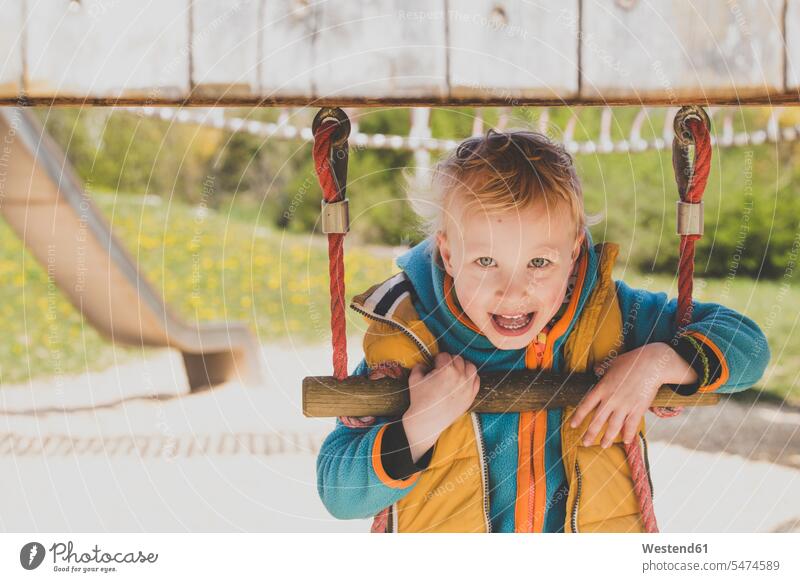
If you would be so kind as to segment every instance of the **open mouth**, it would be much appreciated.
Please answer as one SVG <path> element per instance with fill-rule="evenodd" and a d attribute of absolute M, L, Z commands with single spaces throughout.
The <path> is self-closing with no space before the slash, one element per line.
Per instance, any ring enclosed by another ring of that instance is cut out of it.
<path fill-rule="evenodd" d="M 527 313 L 503 315 L 497 314 L 490 314 L 495 329 L 503 335 L 510 336 L 517 336 L 526 333 L 530 328 L 533 322 L 536 311 Z"/>

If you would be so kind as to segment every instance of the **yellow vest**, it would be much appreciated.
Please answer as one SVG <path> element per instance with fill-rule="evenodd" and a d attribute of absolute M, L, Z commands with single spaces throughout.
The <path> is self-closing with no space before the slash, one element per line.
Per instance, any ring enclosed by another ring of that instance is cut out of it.
<path fill-rule="evenodd" d="M 488 456 L 483 443 L 477 413 L 467 413 L 457 420 L 441 434 L 435 445 L 429 467 L 418 474 L 416 485 L 390 509 L 388 532 L 490 532 L 491 528 L 489 513 Z M 581 438 L 592 418 L 591 413 L 578 428 L 571 429 L 568 424 L 575 407 L 566 407 L 563 414 L 561 432 L 562 454 L 568 485 L 566 532 L 644 532 L 621 434 L 607 450 L 599 446 L 603 433 L 602 429 L 591 446 L 582 446 Z M 420 362 L 428 362 L 439 352 L 436 340 L 419 318 L 408 292 L 400 294 L 389 309 L 377 309 L 376 297 L 382 298 L 387 288 L 405 276 L 401 273 L 354 297 L 351 307 L 364 315 L 370 323 L 364 338 L 366 364 L 373 368 L 384 362 L 393 361 L 408 369 Z M 597 283 L 564 345 L 565 369 L 576 372 L 589 372 L 606 357 L 623 351 L 622 318 L 611 273 L 618 253 L 618 244 L 600 243 L 594 246 L 599 259 Z M 515 508 L 515 532 L 542 531 L 545 506 L 544 444 L 546 411 L 521 412 L 518 434 L 517 498 Z M 526 355 L 526 367 L 550 369 L 552 365 L 552 342 L 548 341 L 541 362 L 531 347 Z M 585 278 L 587 259 L 583 256 L 576 289 L 580 289 Z M 638 433 L 646 455 L 643 418 Z M 574 310 L 580 293 L 575 292 L 567 311 Z M 567 325 L 571 317 L 565 316 L 554 328 L 560 324 Z"/>

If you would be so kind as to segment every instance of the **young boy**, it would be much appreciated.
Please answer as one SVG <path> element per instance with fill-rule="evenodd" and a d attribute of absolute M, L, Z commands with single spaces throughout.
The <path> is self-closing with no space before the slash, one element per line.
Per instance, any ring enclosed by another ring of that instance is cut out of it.
<path fill-rule="evenodd" d="M 430 532 L 515 532 L 644 531 L 623 445 L 637 439 L 645 454 L 644 415 L 661 384 L 674 384 L 678 393 L 741 391 L 761 378 L 770 356 L 765 337 L 754 321 L 719 304 L 694 302 L 693 321 L 681 334 L 675 331 L 676 300 L 668 300 L 666 294 L 634 289 L 610 277 L 619 247 L 613 243 L 593 244 L 583 206 L 582 191 L 569 153 L 540 134 L 526 131 L 490 132 L 466 140 L 434 170 L 435 212 L 426 225 L 428 238 L 396 260 L 402 272 L 356 296 L 351 305 L 370 322 L 364 340 L 365 357 L 353 373 L 373 377 L 409 375 L 410 407 L 400 418 L 341 418 L 323 444 L 317 462 L 318 490 L 329 513 L 341 519 L 374 517 L 373 531 Z M 569 372 L 594 371 L 601 379 L 576 408 L 485 415 L 467 412 L 479 390 L 479 373 L 527 368 Z"/>

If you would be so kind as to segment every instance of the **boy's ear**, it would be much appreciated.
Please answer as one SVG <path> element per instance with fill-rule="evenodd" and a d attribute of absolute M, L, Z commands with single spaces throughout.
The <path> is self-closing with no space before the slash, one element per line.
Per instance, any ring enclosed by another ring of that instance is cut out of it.
<path fill-rule="evenodd" d="M 453 276 L 453 271 L 451 263 L 451 255 L 448 243 L 447 242 L 446 234 L 441 231 L 437 231 L 436 240 L 440 255 L 445 269 L 447 273 Z"/>
<path fill-rule="evenodd" d="M 580 236 L 577 239 L 573 250 L 572 259 L 573 263 L 578 257 L 585 238 L 585 232 L 581 232 Z"/>

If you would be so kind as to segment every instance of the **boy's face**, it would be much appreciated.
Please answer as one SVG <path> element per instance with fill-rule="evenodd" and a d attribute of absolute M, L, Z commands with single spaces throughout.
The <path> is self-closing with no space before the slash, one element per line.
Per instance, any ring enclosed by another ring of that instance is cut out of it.
<path fill-rule="evenodd" d="M 497 348 L 508 350 L 525 348 L 560 309 L 566 293 L 569 276 L 578 257 L 583 235 L 576 241 L 574 224 L 566 208 L 547 208 L 542 200 L 524 209 L 497 213 L 487 213 L 477 208 L 465 209 L 458 195 L 449 206 L 446 231 L 436 237 L 446 271 L 453 277 L 455 293 L 466 315 Z"/>

